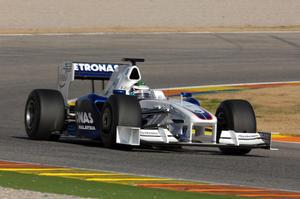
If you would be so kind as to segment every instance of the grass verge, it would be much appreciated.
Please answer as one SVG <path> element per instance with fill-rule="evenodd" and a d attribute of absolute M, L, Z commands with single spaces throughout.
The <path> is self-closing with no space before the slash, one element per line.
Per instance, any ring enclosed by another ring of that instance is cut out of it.
<path fill-rule="evenodd" d="M 224 100 L 229 99 L 244 99 L 249 101 L 253 106 L 256 114 L 258 130 L 263 131 L 267 131 L 278 132 L 282 134 L 291 135 L 300 135 L 300 130 L 296 121 L 300 121 L 300 86 L 280 86 L 282 87 L 266 88 L 260 89 L 246 90 L 234 92 L 220 92 L 209 94 L 197 95 L 196 98 L 200 100 L 203 107 L 208 109 L 210 112 L 214 113 L 219 104 Z"/>
<path fill-rule="evenodd" d="M 14 188 L 19 189 L 23 189 L 42 192 L 72 195 L 83 197 L 101 198 L 110 199 L 119 199 L 129 198 L 133 199 L 137 198 L 150 199 L 156 198 L 171 199 L 183 199 L 181 198 L 190 199 L 197 199 L 201 198 L 210 199 L 231 199 L 229 198 L 235 199 L 242 197 L 238 197 L 215 195 L 205 194 L 201 193 L 183 192 L 159 189 L 146 188 L 117 184 L 97 182 L 91 182 L 75 179 L 71 179 L 59 177 L 40 176 L 31 174 L 23 174 L 15 172 L 0 171 L 0 186 Z"/>

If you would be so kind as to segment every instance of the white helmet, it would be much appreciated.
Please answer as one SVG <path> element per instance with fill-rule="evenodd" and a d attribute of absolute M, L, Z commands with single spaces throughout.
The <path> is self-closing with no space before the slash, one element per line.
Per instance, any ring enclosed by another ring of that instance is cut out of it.
<path fill-rule="evenodd" d="M 140 99 L 150 98 L 151 96 L 151 92 L 150 88 L 143 83 L 143 82 L 140 81 L 138 82 L 134 85 L 133 85 L 131 90 L 131 94 L 138 97 Z"/>

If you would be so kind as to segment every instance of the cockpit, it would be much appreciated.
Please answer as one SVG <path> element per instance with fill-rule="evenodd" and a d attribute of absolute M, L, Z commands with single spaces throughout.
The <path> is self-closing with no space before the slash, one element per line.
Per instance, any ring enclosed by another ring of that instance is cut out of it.
<path fill-rule="evenodd" d="M 162 99 L 160 100 L 166 99 L 166 98 L 163 92 L 159 90 L 155 90 L 151 89 L 141 81 L 140 81 L 133 85 L 130 92 L 130 95 L 136 96 L 139 100 L 145 100 Z"/>

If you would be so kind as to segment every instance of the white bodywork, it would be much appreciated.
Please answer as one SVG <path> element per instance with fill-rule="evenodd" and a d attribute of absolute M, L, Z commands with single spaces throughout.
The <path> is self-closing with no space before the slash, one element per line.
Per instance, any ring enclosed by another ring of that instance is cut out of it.
<path fill-rule="evenodd" d="M 140 104 L 143 113 L 143 117 L 145 120 L 148 111 L 158 111 L 154 114 L 150 114 L 150 119 L 147 119 L 147 123 L 142 129 L 133 127 L 127 127 L 119 126 L 117 130 L 117 143 L 131 145 L 140 145 L 141 142 L 156 143 L 163 143 L 167 144 L 174 143 L 188 143 L 192 144 L 195 141 L 192 139 L 203 136 L 207 127 L 212 132 L 208 143 L 217 144 L 217 119 L 215 116 L 199 106 L 181 99 L 167 99 L 162 91 L 150 89 L 144 86 L 139 90 L 133 91 L 134 85 L 141 80 L 140 72 L 137 66 L 127 66 L 125 67 L 120 67 L 114 72 L 109 81 L 104 92 L 107 97 L 111 95 L 115 89 L 125 90 L 128 95 L 144 93 L 144 95 L 140 100 Z M 270 142 L 270 136 L 267 140 L 264 133 L 240 133 L 232 131 L 223 131 L 218 144 L 222 144 L 238 146 L 245 145 L 262 145 Z M 130 75 L 133 70 L 137 70 L 139 74 L 139 77 L 131 80 Z M 211 116 L 207 118 L 200 118 L 197 114 L 203 114 Z M 151 126 L 155 128 L 147 128 L 147 126 Z"/>
<path fill-rule="evenodd" d="M 217 141 L 217 118 L 213 115 L 198 105 L 185 101 L 183 97 L 179 99 L 168 99 L 161 90 L 153 90 L 146 86 L 135 86 L 141 79 L 141 75 L 138 67 L 133 65 L 125 65 L 116 69 L 112 74 L 108 81 L 104 90 L 104 94 L 107 98 L 114 93 L 114 90 L 121 90 L 126 91 L 126 95 L 136 95 L 140 100 L 140 105 L 142 109 L 142 116 L 144 123 L 142 128 L 123 126 L 117 126 L 116 143 L 137 146 L 142 142 L 168 144 L 195 144 L 198 137 L 205 137 L 205 130 L 209 129 L 211 133 L 208 140 L 206 140 L 205 144 L 218 146 L 222 145 L 237 146 L 255 146 L 264 145 L 270 148 L 271 141 L 271 137 L 270 133 L 242 133 L 231 131 L 222 131 L 220 137 L 218 144 Z M 62 93 L 66 101 L 68 97 L 68 90 L 70 82 L 74 80 L 74 66 L 71 64 L 60 67 L 59 74 L 59 89 Z M 200 145 L 205 142 L 197 142 Z"/>

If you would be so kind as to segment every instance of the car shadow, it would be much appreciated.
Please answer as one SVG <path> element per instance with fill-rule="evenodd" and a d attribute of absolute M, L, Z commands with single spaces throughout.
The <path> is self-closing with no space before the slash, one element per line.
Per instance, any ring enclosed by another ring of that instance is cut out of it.
<path fill-rule="evenodd" d="M 32 140 L 27 137 L 19 136 L 12 136 L 12 138 L 26 140 L 34 142 L 39 142 L 56 143 L 61 143 L 68 144 L 81 145 L 87 147 L 104 147 L 102 143 L 98 141 L 84 139 L 72 138 L 60 138 L 60 139 L 56 141 L 42 140 Z"/>

